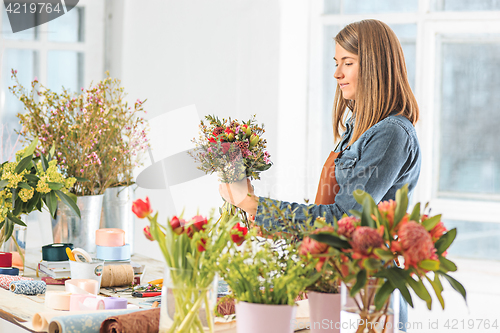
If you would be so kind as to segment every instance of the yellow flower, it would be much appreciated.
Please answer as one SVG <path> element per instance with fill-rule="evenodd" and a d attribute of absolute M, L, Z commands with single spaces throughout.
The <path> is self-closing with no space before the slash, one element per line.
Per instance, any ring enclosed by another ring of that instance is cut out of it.
<path fill-rule="evenodd" d="M 23 188 L 19 193 L 19 196 L 23 202 L 26 202 L 33 197 L 34 191 L 34 190 L 32 187 L 30 190 L 26 189 Z"/>
<path fill-rule="evenodd" d="M 42 193 L 47 193 L 51 191 L 51 190 L 48 186 L 47 181 L 46 183 L 47 178 L 46 176 L 42 176 L 40 180 L 37 184 L 36 191 Z"/>
<path fill-rule="evenodd" d="M 70 177 L 64 180 L 64 187 L 67 189 L 71 188 L 75 183 L 76 182 L 76 178 L 72 177 Z"/>

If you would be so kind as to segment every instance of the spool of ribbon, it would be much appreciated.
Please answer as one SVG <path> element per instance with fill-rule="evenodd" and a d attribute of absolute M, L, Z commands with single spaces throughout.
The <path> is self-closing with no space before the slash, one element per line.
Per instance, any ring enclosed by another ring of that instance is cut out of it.
<path fill-rule="evenodd" d="M 98 281 L 90 279 L 71 279 L 65 281 L 65 288 L 66 292 L 69 292 L 75 294 L 90 294 L 97 295 L 99 291 L 99 285 Z"/>
<path fill-rule="evenodd" d="M 71 294 L 70 299 L 70 306 L 69 310 L 72 311 L 81 311 L 81 305 L 85 299 L 90 298 L 94 298 L 97 296 L 90 294 Z"/>
<path fill-rule="evenodd" d="M 12 281 L 10 284 L 10 290 L 15 293 L 18 294 L 31 295 L 44 294 L 46 291 L 46 283 L 42 281 L 26 281 L 21 280 L 17 281 Z"/>
<path fill-rule="evenodd" d="M 127 309 L 127 300 L 123 298 L 113 297 L 105 297 L 103 299 L 105 307 L 106 310 L 115 309 Z"/>
<path fill-rule="evenodd" d="M 69 260 L 65 249 L 68 247 L 73 250 L 73 244 L 69 243 L 53 243 L 55 244 L 51 244 L 43 246 L 42 247 L 42 259 L 45 261 L 65 261 Z"/>
<path fill-rule="evenodd" d="M 85 262 L 89 263 L 92 262 L 92 259 L 88 252 L 87 253 L 84 249 L 78 248 L 72 250 L 72 254 L 74 255 L 76 261 L 81 262 Z"/>
<path fill-rule="evenodd" d="M 96 256 L 98 259 L 107 260 L 129 260 L 130 258 L 130 245 L 128 244 L 123 245 L 125 246 L 113 247 L 105 246 L 101 246 L 97 245 L 96 248 Z"/>
<path fill-rule="evenodd" d="M 7 275 L 15 276 L 19 275 L 19 269 L 15 267 L 12 267 L 8 268 L 0 268 L 0 274 Z"/>
<path fill-rule="evenodd" d="M 100 246 L 113 247 L 120 247 L 125 245 L 125 231 L 121 229 L 115 228 L 104 228 L 96 230 L 96 245 Z"/>
<path fill-rule="evenodd" d="M 69 310 L 70 308 L 70 299 L 71 293 L 66 291 L 46 291 L 45 296 L 45 306 L 52 309 L 57 310 Z"/>
<path fill-rule="evenodd" d="M 8 290 L 10 287 L 10 283 L 13 281 L 33 281 L 33 278 L 24 277 L 18 276 L 4 275 L 0 275 L 0 287 L 1 287 Z"/>
<path fill-rule="evenodd" d="M 80 310 L 104 310 L 105 308 L 105 304 L 102 298 L 100 297 L 87 297 L 80 305 Z"/>
<path fill-rule="evenodd" d="M 12 253 L 8 252 L 0 252 L 0 267 L 4 267 L 8 268 L 12 267 Z"/>
<path fill-rule="evenodd" d="M 132 265 L 105 265 L 103 269 L 103 273 L 101 281 L 101 287 L 111 287 L 128 285 L 133 283 L 134 279 L 134 271 Z"/>

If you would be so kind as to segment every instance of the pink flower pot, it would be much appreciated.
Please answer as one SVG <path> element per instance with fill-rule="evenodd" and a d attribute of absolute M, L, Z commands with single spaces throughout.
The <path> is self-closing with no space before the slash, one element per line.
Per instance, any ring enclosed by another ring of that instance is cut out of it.
<path fill-rule="evenodd" d="M 236 313 L 237 333 L 292 333 L 293 331 L 292 321 L 295 317 L 297 306 L 281 305 L 275 305 L 259 304 L 243 302 L 238 302 L 236 305 Z"/>
<path fill-rule="evenodd" d="M 309 319 L 311 333 L 323 333 L 327 332 L 336 333 L 340 333 L 341 321 L 340 315 L 341 311 L 341 298 L 340 294 L 336 294 L 313 292 L 308 292 L 310 320 Z"/>

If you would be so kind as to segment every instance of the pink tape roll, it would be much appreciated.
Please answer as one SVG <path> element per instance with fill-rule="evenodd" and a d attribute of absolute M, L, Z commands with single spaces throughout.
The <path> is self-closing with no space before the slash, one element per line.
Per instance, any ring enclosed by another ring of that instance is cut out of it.
<path fill-rule="evenodd" d="M 65 288 L 66 292 L 69 292 L 75 294 L 90 294 L 97 295 L 99 291 L 99 282 L 95 280 L 87 279 L 71 279 L 65 281 Z"/>
<path fill-rule="evenodd" d="M 103 228 L 96 231 L 96 245 L 103 246 L 114 247 L 125 246 L 125 231 L 121 229 L 115 228 Z"/>
<path fill-rule="evenodd" d="M 93 298 L 97 297 L 95 295 L 87 294 L 71 294 L 70 299 L 70 305 L 69 310 L 72 311 L 78 311 L 82 310 L 81 307 L 81 305 L 85 299 L 89 298 Z"/>
<path fill-rule="evenodd" d="M 45 296 L 45 306 L 52 309 L 57 310 L 69 310 L 70 308 L 70 300 L 71 294 L 70 292 L 62 291 L 46 291 Z"/>
<path fill-rule="evenodd" d="M 12 253 L 8 252 L 0 252 L 0 267 L 12 267 Z"/>
<path fill-rule="evenodd" d="M 9 286 L 12 281 L 27 280 L 33 280 L 33 278 L 21 277 L 22 276 L 12 275 L 6 275 L 0 274 L 0 287 L 1 287 L 8 290 L 9 288 Z"/>

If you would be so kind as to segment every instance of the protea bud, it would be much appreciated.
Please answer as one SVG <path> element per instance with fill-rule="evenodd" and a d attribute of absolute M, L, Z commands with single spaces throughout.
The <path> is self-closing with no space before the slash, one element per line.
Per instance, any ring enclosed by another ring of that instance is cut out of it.
<path fill-rule="evenodd" d="M 258 143 L 260 138 L 259 137 L 258 135 L 254 134 L 252 134 L 249 141 L 249 146 L 250 148 L 254 146 Z"/>
<path fill-rule="evenodd" d="M 226 134 L 227 141 L 231 142 L 234 141 L 235 138 L 234 133 L 228 133 L 230 134 Z"/>

